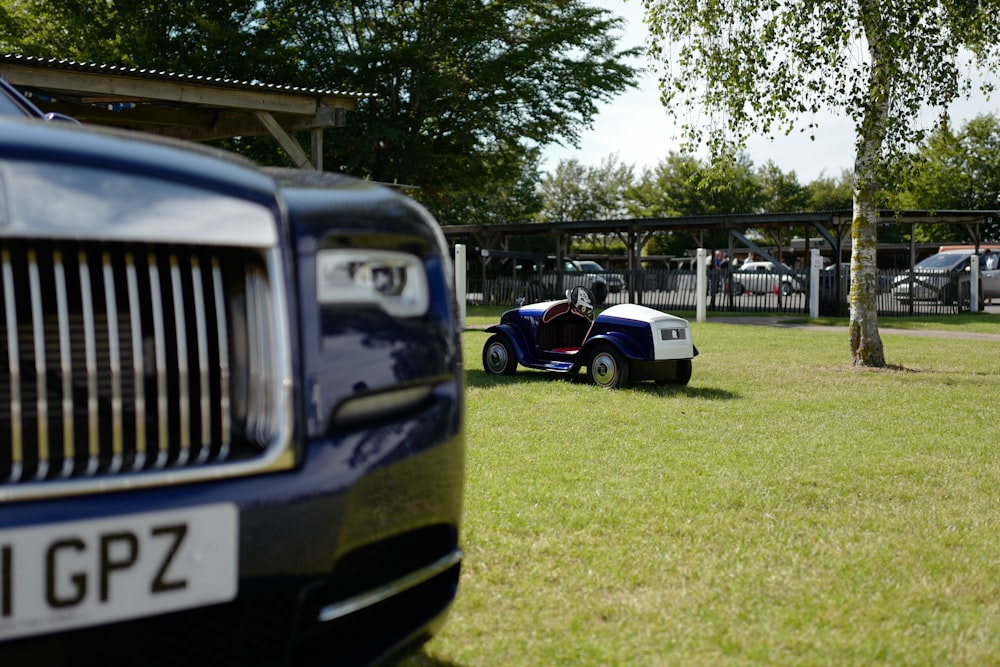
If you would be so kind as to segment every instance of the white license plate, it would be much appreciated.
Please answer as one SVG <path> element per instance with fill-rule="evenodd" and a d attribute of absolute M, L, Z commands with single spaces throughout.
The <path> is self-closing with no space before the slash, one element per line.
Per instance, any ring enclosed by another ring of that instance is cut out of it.
<path fill-rule="evenodd" d="M 0 531 L 0 640 L 76 628 L 228 601 L 236 596 L 238 565 L 238 510 L 234 504 L 216 504 L 162 512 L 142 513 Z"/>

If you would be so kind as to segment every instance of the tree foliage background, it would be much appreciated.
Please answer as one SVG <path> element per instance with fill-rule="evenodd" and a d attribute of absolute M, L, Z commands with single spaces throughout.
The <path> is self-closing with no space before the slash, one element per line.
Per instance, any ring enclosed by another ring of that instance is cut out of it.
<path fill-rule="evenodd" d="M 623 19 L 578 0 L 513 0 L 485 3 L 480 0 L 221 0 L 209 3 L 191 0 L 4 0 L 0 5 L 0 26 L 6 29 L 0 48 L 26 55 L 131 66 L 141 68 L 368 94 L 346 127 L 326 131 L 324 163 L 327 168 L 378 181 L 416 186 L 415 195 L 446 223 L 471 223 L 489 220 L 496 202 L 489 193 L 521 191 L 537 177 L 538 147 L 554 142 L 575 144 L 600 105 L 634 84 L 636 71 L 630 63 L 637 51 L 617 47 Z M 265 163 L 283 162 L 272 140 L 240 139 L 226 145 Z M 528 209 L 538 204 L 529 197 L 523 202 Z"/>
<path fill-rule="evenodd" d="M 926 130 L 919 119 L 928 108 L 944 111 L 953 100 L 971 90 L 974 67 L 996 74 L 1000 62 L 995 45 L 1000 39 L 1000 0 L 715 0 L 703 3 L 668 0 L 642 0 L 653 41 L 651 50 L 663 64 L 662 95 L 666 105 L 694 120 L 683 125 L 689 144 L 707 144 L 715 153 L 742 147 L 750 135 L 817 131 L 812 120 L 821 111 L 830 111 L 851 118 L 855 127 L 854 199 L 849 332 L 853 364 L 878 367 L 886 365 L 877 325 L 876 266 L 878 211 L 891 175 L 901 169 Z"/>
<path fill-rule="evenodd" d="M 905 187 L 899 194 L 900 207 L 921 209 L 1000 210 L 1000 122 L 995 115 L 978 115 L 956 131 L 946 122 L 941 123 L 916 151 L 911 171 Z M 967 242 L 972 240 L 962 229 L 922 224 L 915 231 L 916 240 L 923 242 Z M 981 232 L 984 240 L 1000 241 L 1000 221 L 994 220 L 985 224 Z"/>
<path fill-rule="evenodd" d="M 748 155 L 727 149 L 703 160 L 690 153 L 669 153 L 656 165 L 638 170 L 610 155 L 596 167 L 569 160 L 541 173 L 540 146 L 576 141 L 598 107 L 634 83 L 633 52 L 616 46 L 622 20 L 575 0 L 552 2 L 521 0 L 486 5 L 468 0 L 220 0 L 211 3 L 189 0 L 0 0 L 0 49 L 32 55 L 312 87 L 375 93 L 345 127 L 326 131 L 326 167 L 372 179 L 416 185 L 415 193 L 446 223 L 519 222 L 747 212 L 844 209 L 852 206 L 853 169 L 803 185 L 772 163 L 755 168 Z M 915 208 L 1000 208 L 1000 132 L 995 116 L 983 116 L 956 130 L 943 121 L 916 148 L 907 177 L 892 171 L 885 182 L 899 185 L 896 203 Z M 273 139 L 239 138 L 226 145 L 271 165 L 286 161 Z M 762 59 L 759 67 L 777 67 L 791 56 L 772 57 L 760 43 L 739 46 Z M 718 75 L 727 85 L 750 84 L 733 59 Z M 717 13 L 719 35 L 741 36 L 750 28 Z M 834 26 L 847 27 L 824 3 L 812 3 L 810 11 Z M 960 240 L 928 228 L 918 231 L 919 240 Z M 710 133 L 724 115 L 705 113 L 700 128 Z M 982 3 L 946 11 L 978 15 Z M 672 239 L 663 248 L 690 246 L 691 239 Z M 850 36 L 830 35 L 831 44 L 848 44 Z M 748 13 L 756 3 L 746 0 L 737 6 Z M 911 30 L 908 22 L 900 19 L 898 34 Z M 667 49 L 674 57 L 685 52 L 675 44 Z M 830 54 L 799 54 L 816 61 Z M 958 71 L 945 67 L 945 82 Z M 1000 230 L 990 230 L 987 237 L 997 241 Z M 741 113 L 754 113 L 741 102 Z M 788 86 L 776 92 L 792 95 Z"/>

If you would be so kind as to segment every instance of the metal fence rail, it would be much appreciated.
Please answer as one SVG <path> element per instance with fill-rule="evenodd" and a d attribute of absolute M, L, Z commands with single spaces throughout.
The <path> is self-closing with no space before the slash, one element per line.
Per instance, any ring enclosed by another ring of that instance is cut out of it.
<path fill-rule="evenodd" d="M 809 314 L 809 271 L 794 271 L 786 276 L 791 287 L 785 289 L 764 285 L 739 286 L 740 276 L 735 271 L 708 269 L 707 274 L 707 309 L 712 312 Z M 968 274 L 955 274 L 946 289 L 924 294 L 909 288 L 922 283 L 922 277 L 909 271 L 879 270 L 877 274 L 877 312 L 883 316 L 950 314 L 970 310 Z M 621 291 L 608 293 L 600 299 L 599 308 L 622 303 L 637 303 L 668 312 L 690 312 L 696 309 L 696 271 L 687 269 L 656 269 L 652 270 L 607 272 L 622 277 L 625 287 Z M 466 304 L 515 306 L 559 298 L 551 287 L 556 284 L 555 274 L 534 275 L 529 279 L 517 279 L 506 276 L 483 279 L 470 270 L 467 274 Z M 819 312 L 821 316 L 847 316 L 850 277 L 846 272 L 840 276 L 839 283 L 835 274 L 819 272 Z M 916 299 L 909 299 L 910 292 L 917 295 Z"/>

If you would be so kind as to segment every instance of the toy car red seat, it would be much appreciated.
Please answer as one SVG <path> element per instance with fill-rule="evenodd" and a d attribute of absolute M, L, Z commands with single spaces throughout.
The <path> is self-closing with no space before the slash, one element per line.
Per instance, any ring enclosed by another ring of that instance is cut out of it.
<path fill-rule="evenodd" d="M 587 288 L 580 285 L 567 291 L 567 298 L 553 303 L 544 312 L 538 334 L 538 344 L 540 348 L 562 353 L 570 353 L 578 351 L 589 332 L 594 320 L 594 294 Z"/>

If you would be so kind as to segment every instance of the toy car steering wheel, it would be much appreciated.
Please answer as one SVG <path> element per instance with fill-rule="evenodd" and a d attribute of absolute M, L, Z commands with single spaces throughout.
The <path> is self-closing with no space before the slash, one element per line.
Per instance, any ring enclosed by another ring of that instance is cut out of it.
<path fill-rule="evenodd" d="M 591 321 L 594 319 L 594 295 L 589 289 L 583 286 L 577 286 L 570 289 L 567 293 L 567 297 L 571 311 Z"/>

